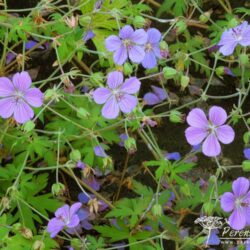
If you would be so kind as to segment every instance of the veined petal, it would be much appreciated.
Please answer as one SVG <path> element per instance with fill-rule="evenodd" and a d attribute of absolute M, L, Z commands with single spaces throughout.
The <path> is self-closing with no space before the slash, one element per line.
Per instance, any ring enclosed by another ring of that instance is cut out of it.
<path fill-rule="evenodd" d="M 235 205 L 235 197 L 232 192 L 228 192 L 224 193 L 221 197 L 220 201 L 221 205 L 221 207 L 225 212 L 229 212 L 233 210 Z"/>
<path fill-rule="evenodd" d="M 125 39 L 130 39 L 133 33 L 134 33 L 134 29 L 129 25 L 124 26 L 120 31 L 119 34 L 120 38 Z"/>
<path fill-rule="evenodd" d="M 111 95 L 112 94 L 110 90 L 106 88 L 97 88 L 93 93 L 93 97 L 95 102 L 98 104 L 102 104 L 106 102 Z"/>
<path fill-rule="evenodd" d="M 191 126 L 199 128 L 207 128 L 208 124 L 208 121 L 204 112 L 199 108 L 195 108 L 190 111 L 187 117 L 187 123 Z"/>
<path fill-rule="evenodd" d="M 31 88 L 29 89 L 25 92 L 24 99 L 25 97 L 25 99 L 28 103 L 29 104 L 34 107 L 38 107 L 42 106 L 43 102 L 43 93 L 39 90 L 41 89 L 35 88 Z"/>
<path fill-rule="evenodd" d="M 214 106 L 209 109 L 209 119 L 214 125 L 219 126 L 223 125 L 226 121 L 227 119 L 227 115 L 226 111 L 222 108 L 217 106 Z"/>
<path fill-rule="evenodd" d="M 23 72 L 14 74 L 13 78 L 13 82 L 14 86 L 17 90 L 24 91 L 26 91 L 31 85 L 32 81 L 30 76 L 28 72 L 24 71 Z"/>
<path fill-rule="evenodd" d="M 102 109 L 102 113 L 103 117 L 107 118 L 108 119 L 115 119 L 119 114 L 119 107 L 117 102 L 115 96 L 112 95 L 104 105 Z"/>
<path fill-rule="evenodd" d="M 205 140 L 202 145 L 202 151 L 206 156 L 213 157 L 218 156 L 221 152 L 221 147 L 215 135 L 214 134 L 210 134 Z"/>
<path fill-rule="evenodd" d="M 232 142 L 234 140 L 235 134 L 235 133 L 231 126 L 227 125 L 222 125 L 224 126 L 221 126 L 216 129 L 216 133 L 219 140 L 221 142 L 224 144 L 228 144 Z"/>
<path fill-rule="evenodd" d="M 57 218 L 54 218 L 50 220 L 47 227 L 47 230 L 50 234 L 51 238 L 53 238 L 64 228 L 64 224 L 63 221 Z"/>
<path fill-rule="evenodd" d="M 120 108 L 123 113 L 129 113 L 136 107 L 137 103 L 138 102 L 136 97 L 128 94 L 126 94 L 119 100 L 118 104 Z"/>
<path fill-rule="evenodd" d="M 108 37 L 105 41 L 105 45 L 107 50 L 111 52 L 113 52 L 117 50 L 122 46 L 122 42 L 120 38 L 118 36 L 112 35 Z"/>
<path fill-rule="evenodd" d="M 141 84 L 141 83 L 138 79 L 137 77 L 131 77 L 125 81 L 122 85 L 120 89 L 122 91 L 129 94 L 134 94 L 139 91 Z"/>
<path fill-rule="evenodd" d="M 125 46 L 124 48 L 123 44 L 118 50 L 116 50 L 113 56 L 113 58 L 114 62 L 118 65 L 120 65 L 124 64 L 124 63 L 128 58 L 128 52 L 126 48 Z"/>
<path fill-rule="evenodd" d="M 230 42 L 226 43 L 221 46 L 220 46 L 219 50 L 224 56 L 228 56 L 232 54 L 234 50 L 238 43 L 235 41 Z"/>
<path fill-rule="evenodd" d="M 151 86 L 151 87 L 153 91 L 161 100 L 165 100 L 168 96 L 165 89 L 152 85 Z"/>
<path fill-rule="evenodd" d="M 155 93 L 149 92 L 145 94 L 143 98 L 144 102 L 148 105 L 153 105 L 161 103 L 162 101 Z"/>
<path fill-rule="evenodd" d="M 238 178 L 233 182 L 232 187 L 234 194 L 238 197 L 243 196 L 241 195 L 246 195 L 249 189 L 250 183 L 248 179 L 244 177 L 240 177 Z"/>
<path fill-rule="evenodd" d="M 147 32 L 148 38 L 148 42 L 153 43 L 159 43 L 161 39 L 162 35 L 161 35 L 160 31 L 154 28 L 150 28 L 150 30 L 149 28 Z"/>
<path fill-rule="evenodd" d="M 157 62 L 156 57 L 153 51 L 149 51 L 151 52 L 146 52 L 144 58 L 142 62 L 143 67 L 147 69 L 149 69 L 153 68 L 157 66 Z"/>
<path fill-rule="evenodd" d="M 201 128 L 191 127 L 190 127 L 185 130 L 185 135 L 187 140 L 190 145 L 197 145 L 201 143 L 206 137 L 207 135 L 207 131 Z"/>
<path fill-rule="evenodd" d="M 80 220 L 78 216 L 79 215 L 73 214 L 75 215 L 72 215 L 68 224 L 67 225 L 68 228 L 73 228 L 77 226 L 78 226 L 79 222 L 80 224 Z"/>
<path fill-rule="evenodd" d="M 115 89 L 120 85 L 123 83 L 124 77 L 123 79 L 123 75 L 122 73 L 118 71 L 113 71 L 115 72 L 110 72 L 107 77 L 107 83 L 110 89 Z"/>
<path fill-rule="evenodd" d="M 65 205 L 57 209 L 55 213 L 55 216 L 59 218 L 60 217 L 64 218 L 65 219 L 69 217 L 69 211 L 70 209 L 69 205 L 65 204 Z"/>
<path fill-rule="evenodd" d="M 6 119 L 12 116 L 13 113 L 15 109 L 16 103 L 14 99 L 15 98 L 9 97 L 7 98 L 0 99 L 0 116 L 5 119 Z"/>
<path fill-rule="evenodd" d="M 146 32 L 142 29 L 137 29 L 139 30 L 134 31 L 132 35 L 131 36 L 131 40 L 136 44 L 140 45 L 144 45 L 147 41 L 147 37 L 148 37 Z"/>
<path fill-rule="evenodd" d="M 139 63 L 143 61 L 141 60 L 143 60 L 145 56 L 145 52 L 143 48 L 144 47 L 138 46 L 132 46 L 129 50 L 128 52 L 130 60 L 135 63 Z"/>
<path fill-rule="evenodd" d="M 246 209 L 242 207 L 238 207 L 240 208 L 235 209 L 229 218 L 229 223 L 232 228 L 236 230 L 243 230 L 246 225 Z"/>
<path fill-rule="evenodd" d="M 33 118 L 34 114 L 33 110 L 31 108 L 28 104 L 23 101 L 19 101 L 16 105 L 14 111 L 14 118 L 17 122 L 22 124 L 26 122 L 32 118 Z"/>
<path fill-rule="evenodd" d="M 0 77 L 0 97 L 7 97 L 13 95 L 13 93 L 15 90 L 13 85 L 11 81 L 6 77 Z"/>
<path fill-rule="evenodd" d="M 77 213 L 78 210 L 82 207 L 82 203 L 81 202 L 77 202 L 73 204 L 70 208 L 70 217 Z"/>
<path fill-rule="evenodd" d="M 239 42 L 240 45 L 245 46 L 249 46 L 250 44 L 250 25 L 247 25 L 246 29 L 245 30 L 242 34 L 242 40 L 240 41 Z"/>

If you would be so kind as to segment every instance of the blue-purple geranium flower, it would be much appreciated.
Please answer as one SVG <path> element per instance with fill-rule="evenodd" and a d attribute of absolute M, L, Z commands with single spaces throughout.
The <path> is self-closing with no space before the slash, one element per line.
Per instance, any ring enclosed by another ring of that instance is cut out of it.
<path fill-rule="evenodd" d="M 0 77 L 0 116 L 5 119 L 9 118 L 13 115 L 15 120 L 19 123 L 24 123 L 33 118 L 34 112 L 31 107 L 40 107 L 43 102 L 43 95 L 41 91 L 37 88 L 31 88 L 32 81 L 28 73 L 24 71 L 23 72 L 14 74 L 12 81 L 6 77 Z"/>
<path fill-rule="evenodd" d="M 138 101 L 136 97 L 132 95 L 139 91 L 141 83 L 136 77 L 131 77 L 124 82 L 123 73 L 116 71 L 108 74 L 107 85 L 108 83 L 108 88 L 104 88 L 102 87 L 97 89 L 93 92 L 93 96 L 94 100 L 97 104 L 104 104 L 102 111 L 102 116 L 108 119 L 112 119 L 116 118 L 119 114 L 120 110 L 124 113 L 130 113 L 136 106 Z"/>
<path fill-rule="evenodd" d="M 145 55 L 143 61 L 142 59 L 142 64 L 144 68 L 148 69 L 153 68 L 157 66 L 157 58 L 160 58 L 161 56 L 160 46 L 161 34 L 158 30 L 154 28 L 150 28 L 147 32 L 147 41 L 144 47 L 145 49 Z"/>
<path fill-rule="evenodd" d="M 249 160 L 250 160 L 250 148 L 245 148 L 243 152 L 244 153 L 244 157 Z"/>
<path fill-rule="evenodd" d="M 145 52 L 143 46 L 147 41 L 147 33 L 142 29 L 134 30 L 131 26 L 127 25 L 120 30 L 119 35 L 119 36 L 112 35 L 107 38 L 105 42 L 106 47 L 108 51 L 113 52 L 114 52 L 113 59 L 116 64 L 120 65 L 124 64 L 127 59 L 129 58 L 132 62 L 137 63 L 141 63 L 145 56 Z"/>
<path fill-rule="evenodd" d="M 244 21 L 243 23 L 234 28 L 231 28 L 223 32 L 220 40 L 218 44 L 220 46 L 219 50 L 223 55 L 227 56 L 232 54 L 235 48 L 238 44 L 245 47 L 250 45 L 250 26 L 247 21 Z"/>
<path fill-rule="evenodd" d="M 149 92 L 145 94 L 143 98 L 144 102 L 148 105 L 155 105 L 160 103 L 166 99 L 167 99 L 168 96 L 165 90 L 162 88 L 152 85 L 151 87 L 153 91 L 154 92 Z"/>
<path fill-rule="evenodd" d="M 206 156 L 213 157 L 218 156 L 221 152 L 221 147 L 219 141 L 224 144 L 230 144 L 234 139 L 235 135 L 234 131 L 230 125 L 224 125 L 227 119 L 227 115 L 226 111 L 222 108 L 217 106 L 212 106 L 209 111 L 209 120 L 206 116 L 202 109 L 196 108 L 191 111 L 190 112 L 187 117 L 187 123 L 191 126 L 186 129 L 185 133 L 187 141 L 191 145 L 196 145 L 202 143 L 202 151 Z"/>
<path fill-rule="evenodd" d="M 244 177 L 240 177 L 234 181 L 232 185 L 232 188 L 233 192 L 227 192 L 222 195 L 220 200 L 221 206 L 222 209 L 226 212 L 232 212 L 232 213 L 229 218 L 229 223 L 232 228 L 236 230 L 242 230 L 246 225 L 250 225 L 250 193 L 249 189 L 250 183 L 248 179 Z"/>
<path fill-rule="evenodd" d="M 54 238 L 59 232 L 65 228 L 66 229 L 72 229 L 76 227 L 77 227 L 80 222 L 79 218 L 77 214 L 77 211 L 81 208 L 82 204 L 79 202 L 77 202 L 70 207 L 69 205 L 65 205 L 58 209 L 57 210 L 55 213 L 55 218 L 52 218 L 49 222 L 47 228 L 47 230 L 50 234 L 51 238 Z"/>

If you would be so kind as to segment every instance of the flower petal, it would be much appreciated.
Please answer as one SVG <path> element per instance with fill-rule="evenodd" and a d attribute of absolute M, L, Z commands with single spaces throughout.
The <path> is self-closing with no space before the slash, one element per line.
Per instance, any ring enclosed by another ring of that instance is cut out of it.
<path fill-rule="evenodd" d="M 234 139 L 235 135 L 234 131 L 231 126 L 227 125 L 222 125 L 224 126 L 221 126 L 216 129 L 216 133 L 219 140 L 221 142 L 224 144 L 228 144 L 232 142 Z"/>
<path fill-rule="evenodd" d="M 225 44 L 221 46 L 220 46 L 219 50 L 224 56 L 228 56 L 232 54 L 234 50 L 237 45 L 237 42 L 233 41 L 232 42 L 228 41 L 229 42 Z"/>
<path fill-rule="evenodd" d="M 117 65 L 121 65 L 125 63 L 124 62 L 128 59 L 128 53 L 126 47 L 123 46 L 123 45 L 114 53 L 113 58 L 114 61 Z"/>
<path fill-rule="evenodd" d="M 7 97 L 13 95 L 13 93 L 15 90 L 13 85 L 11 81 L 6 77 L 0 77 L 0 97 Z"/>
<path fill-rule="evenodd" d="M 146 52 L 144 58 L 142 62 L 143 67 L 147 69 L 149 69 L 153 68 L 157 66 L 157 62 L 155 54 L 151 51 L 150 52 Z"/>
<path fill-rule="evenodd" d="M 186 129 L 185 134 L 187 140 L 190 145 L 197 145 L 203 141 L 206 137 L 207 135 L 207 131 L 201 128 L 191 127 L 190 127 Z"/>
<path fill-rule="evenodd" d="M 199 108 L 195 108 L 190 111 L 187 117 L 187 123 L 191 126 L 199 128 L 203 128 L 203 129 L 207 127 L 208 125 L 208 121 L 204 112 Z"/>
<path fill-rule="evenodd" d="M 234 193 L 228 192 L 224 193 L 221 197 L 220 201 L 221 205 L 221 207 L 225 212 L 229 212 L 233 210 L 234 208 L 235 202 L 235 198 L 233 194 Z"/>
<path fill-rule="evenodd" d="M 135 30 L 131 36 L 131 40 L 136 44 L 140 45 L 144 45 L 147 41 L 147 37 L 148 37 L 146 32 L 142 29 L 137 29 L 139 30 Z"/>
<path fill-rule="evenodd" d="M 89 209 L 85 209 L 81 208 L 77 213 L 78 217 L 79 217 L 80 221 L 87 219 L 89 217 L 90 213 L 88 210 Z"/>
<path fill-rule="evenodd" d="M 209 119 L 214 125 L 219 126 L 223 125 L 226 121 L 227 119 L 227 115 L 226 111 L 222 108 L 217 106 L 214 106 L 209 109 Z"/>
<path fill-rule="evenodd" d="M 235 230 L 242 230 L 246 225 L 246 209 L 242 207 L 238 207 L 240 208 L 235 209 L 229 218 L 229 225 Z"/>
<path fill-rule="evenodd" d="M 162 36 L 159 30 L 154 28 L 150 28 L 150 30 L 149 28 L 147 32 L 148 38 L 148 42 L 153 43 L 159 43 L 161 39 Z"/>
<path fill-rule="evenodd" d="M 120 38 L 118 36 L 112 35 L 108 37 L 105 41 L 105 45 L 107 50 L 111 52 L 113 52 L 117 50 L 122 46 L 122 42 Z"/>
<path fill-rule="evenodd" d="M 112 94 L 110 90 L 106 88 L 98 88 L 93 92 L 92 96 L 93 94 L 94 101 L 98 104 L 102 104 L 106 102 L 111 95 Z"/>
<path fill-rule="evenodd" d="M 144 47 L 138 46 L 132 46 L 129 50 L 128 52 L 130 60 L 135 63 L 139 63 L 142 62 L 145 56 L 145 52 L 143 48 Z"/>
<path fill-rule="evenodd" d="M 165 89 L 157 87 L 158 86 L 151 85 L 151 89 L 152 88 L 154 93 L 162 100 L 165 100 L 168 96 L 165 90 Z"/>
<path fill-rule="evenodd" d="M 120 31 L 119 34 L 120 38 L 125 39 L 130 39 L 133 33 L 134 33 L 134 29 L 129 25 L 124 26 Z"/>
<path fill-rule="evenodd" d="M 145 94 L 143 98 L 144 102 L 148 105 L 155 105 L 161 103 L 162 101 L 157 95 L 151 92 L 149 92 Z"/>
<path fill-rule="evenodd" d="M 28 104 L 23 101 L 19 101 L 19 103 L 17 103 L 15 108 L 14 111 L 14 118 L 17 122 L 22 124 L 26 122 L 32 118 L 33 118 L 34 114 L 33 110 L 31 108 Z"/>
<path fill-rule="evenodd" d="M 80 220 L 78 216 L 78 215 L 75 214 L 71 216 L 70 219 L 69 223 L 67 225 L 68 228 L 73 228 L 77 226 L 78 226 L 79 222 L 80 224 Z"/>
<path fill-rule="evenodd" d="M 243 32 L 242 36 L 242 40 L 240 41 L 239 42 L 240 45 L 245 46 L 249 46 L 250 44 L 250 25 L 248 25 L 248 26 L 244 32 Z"/>
<path fill-rule="evenodd" d="M 10 98 L 6 98 L 0 99 L 0 116 L 5 119 L 11 117 L 15 109 L 16 105 L 16 104 L 15 100 L 11 97 Z"/>
<path fill-rule="evenodd" d="M 13 78 L 13 82 L 14 86 L 17 90 L 24 91 L 26 91 L 31 85 L 32 81 L 30 76 L 28 72 L 24 71 L 23 72 L 14 74 Z"/>
<path fill-rule="evenodd" d="M 218 156 L 221 152 L 221 147 L 215 135 L 214 134 L 210 134 L 205 140 L 202 145 L 202 151 L 206 156 L 213 157 Z"/>
<path fill-rule="evenodd" d="M 249 189 L 250 183 L 248 179 L 244 177 L 240 177 L 238 178 L 233 182 L 232 187 L 234 194 L 239 197 L 246 194 L 247 193 Z"/>
<path fill-rule="evenodd" d="M 55 216 L 59 218 L 59 217 L 64 218 L 68 218 L 69 216 L 69 211 L 70 209 L 69 205 L 66 204 L 56 210 L 55 215 Z"/>
<path fill-rule="evenodd" d="M 42 106 L 43 102 L 43 93 L 39 90 L 41 89 L 35 88 L 31 88 L 29 89 L 25 92 L 24 99 L 25 97 L 25 99 L 28 103 L 29 104 L 34 107 L 38 107 Z"/>
<path fill-rule="evenodd" d="M 131 77 L 125 81 L 122 85 L 120 89 L 122 91 L 129 94 L 134 94 L 139 91 L 141 84 L 141 82 L 136 78 L 138 77 Z"/>
<path fill-rule="evenodd" d="M 125 94 L 119 101 L 118 103 L 121 110 L 121 111 L 125 113 L 129 113 L 136 107 L 137 103 L 138 102 L 136 97 L 128 94 Z"/>
<path fill-rule="evenodd" d="M 108 86 L 112 89 L 116 89 L 117 87 L 123 83 L 123 75 L 122 73 L 118 71 L 114 71 L 114 72 L 109 73 L 107 77 L 107 82 Z"/>
<path fill-rule="evenodd" d="M 50 234 L 51 238 L 53 238 L 64 228 L 64 224 L 63 221 L 57 218 L 54 218 L 50 220 L 47 227 L 47 230 Z"/>
<path fill-rule="evenodd" d="M 73 204 L 70 208 L 70 217 L 77 213 L 78 210 L 82 207 L 82 203 L 81 202 L 77 202 Z"/>
<path fill-rule="evenodd" d="M 104 105 L 102 109 L 102 113 L 103 117 L 104 117 L 108 119 L 112 119 L 116 118 L 119 114 L 119 107 L 117 102 L 115 96 L 111 96 L 108 100 Z"/>

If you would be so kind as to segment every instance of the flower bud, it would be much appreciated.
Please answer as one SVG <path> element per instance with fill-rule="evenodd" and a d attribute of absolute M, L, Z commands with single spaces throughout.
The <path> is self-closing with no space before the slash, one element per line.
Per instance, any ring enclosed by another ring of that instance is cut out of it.
<path fill-rule="evenodd" d="M 70 154 L 70 158 L 72 161 L 79 162 L 77 161 L 81 160 L 81 154 L 79 150 L 72 150 Z"/>
<path fill-rule="evenodd" d="M 182 123 L 183 121 L 183 117 L 182 115 L 179 111 L 173 110 L 170 112 L 170 116 L 169 118 L 171 122 L 176 123 Z"/>
<path fill-rule="evenodd" d="M 31 121 L 27 121 L 23 126 L 23 130 L 26 132 L 29 132 L 33 130 L 35 127 L 35 123 L 34 122 L 30 120 Z"/>
<path fill-rule="evenodd" d="M 177 29 L 176 30 L 178 35 L 182 33 L 187 29 L 187 25 L 186 25 L 185 21 L 181 20 L 176 23 L 176 27 Z"/>
<path fill-rule="evenodd" d="M 136 142 L 134 138 L 130 137 L 126 140 L 125 139 L 124 145 L 127 151 L 132 154 L 132 153 L 136 152 L 137 148 Z"/>
<path fill-rule="evenodd" d="M 209 19 L 211 15 L 211 11 L 207 11 L 205 12 L 199 16 L 199 18 L 200 22 L 204 23 L 208 22 Z"/>
<path fill-rule="evenodd" d="M 154 216 L 159 216 L 159 218 L 162 214 L 162 206 L 159 204 L 154 204 L 154 206 L 152 208 L 152 212 Z"/>
<path fill-rule="evenodd" d="M 99 84 L 103 83 L 103 77 L 104 79 L 103 73 L 99 72 L 95 72 L 97 73 L 92 73 L 90 77 L 90 82 L 94 84 L 95 85 L 101 85 Z"/>
<path fill-rule="evenodd" d="M 33 238 L 33 234 L 31 230 L 29 228 L 23 227 L 21 228 L 19 229 L 21 230 L 19 230 L 22 236 L 27 239 L 32 239 Z"/>
<path fill-rule="evenodd" d="M 38 240 L 36 241 L 35 241 L 32 247 L 32 250 L 44 250 L 45 249 L 45 245 L 44 242 Z"/>
<path fill-rule="evenodd" d="M 184 89 L 187 87 L 190 81 L 190 78 L 188 76 L 184 75 L 182 75 L 181 78 L 181 87 Z"/>
<path fill-rule="evenodd" d="M 133 70 L 133 68 L 131 64 L 127 62 L 126 62 L 123 67 L 123 72 L 125 76 L 130 75 L 132 74 Z"/>
<path fill-rule="evenodd" d="M 166 66 L 166 67 L 163 68 L 163 74 L 165 79 L 170 79 L 174 77 L 177 73 L 177 70 L 171 67 Z"/>
<path fill-rule="evenodd" d="M 0 206 L 1 207 L 5 210 L 9 209 L 10 207 L 10 201 L 8 197 L 6 196 L 5 196 L 1 199 Z"/>
<path fill-rule="evenodd" d="M 89 25 L 91 21 L 91 17 L 89 16 L 83 16 L 81 17 L 80 17 L 79 22 L 83 27 L 84 25 L 84 27 Z"/>
<path fill-rule="evenodd" d="M 146 22 L 145 18 L 144 18 L 141 16 L 135 16 L 133 22 L 134 27 L 138 28 L 142 28 L 145 24 Z"/>
<path fill-rule="evenodd" d="M 238 24 L 238 20 L 235 18 L 230 18 L 230 19 L 228 23 L 229 28 L 233 28 L 237 26 Z"/>
<path fill-rule="evenodd" d="M 63 183 L 57 182 L 59 183 L 54 183 L 52 186 L 51 191 L 54 196 L 58 196 L 62 195 L 65 191 L 65 185 Z"/>

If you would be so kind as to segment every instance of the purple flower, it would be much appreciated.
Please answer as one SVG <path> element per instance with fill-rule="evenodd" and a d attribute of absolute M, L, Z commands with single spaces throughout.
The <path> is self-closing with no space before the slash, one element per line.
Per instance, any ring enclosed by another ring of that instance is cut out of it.
<path fill-rule="evenodd" d="M 0 77 L 0 116 L 5 119 L 10 117 L 14 114 L 14 119 L 19 123 L 24 123 L 34 117 L 34 113 L 30 106 L 35 107 L 40 107 L 43 102 L 43 95 L 41 91 L 37 88 L 30 88 L 32 81 L 28 73 L 24 71 L 25 72 L 17 73 L 13 76 L 12 83 L 8 78 L 4 77 Z"/>
<path fill-rule="evenodd" d="M 78 225 L 80 221 L 78 215 L 76 214 L 82 205 L 80 202 L 77 202 L 70 207 L 69 205 L 65 205 L 58 209 L 57 210 L 55 213 L 55 218 L 53 218 L 49 221 L 48 225 L 47 230 L 50 234 L 51 238 L 54 238 L 59 232 L 65 228 L 67 228 L 71 229 L 78 226 Z"/>
<path fill-rule="evenodd" d="M 108 83 L 108 88 L 99 88 L 94 91 L 93 94 L 94 101 L 98 104 L 104 104 L 102 111 L 102 116 L 108 119 L 112 119 L 116 118 L 119 114 L 120 110 L 124 113 L 130 113 L 136 106 L 138 101 L 136 97 L 132 95 L 139 91 L 141 83 L 136 77 L 131 77 L 124 82 L 123 75 L 121 72 L 116 71 L 108 74 L 107 85 Z"/>
<path fill-rule="evenodd" d="M 95 191 L 99 191 L 100 189 L 101 184 L 100 186 L 100 184 L 95 177 L 91 174 L 90 174 L 87 176 L 82 178 L 83 182 L 87 185 L 94 189 Z"/>
<path fill-rule="evenodd" d="M 88 30 L 85 34 L 83 38 L 83 41 L 86 42 L 91 39 L 95 37 L 95 35 L 93 31 L 92 30 Z"/>
<path fill-rule="evenodd" d="M 95 155 L 100 157 L 105 158 L 108 156 L 106 153 L 102 144 L 95 146 L 94 149 L 94 153 Z"/>
<path fill-rule="evenodd" d="M 244 177 L 240 177 L 234 181 L 232 185 L 232 188 L 233 192 L 228 192 L 224 193 L 221 197 L 220 204 L 221 202 L 221 207 L 225 212 L 229 212 L 233 211 L 229 218 L 229 224 L 233 229 L 238 230 L 242 230 L 245 226 L 250 224 L 250 193 L 249 189 L 250 183 L 248 179 Z"/>
<path fill-rule="evenodd" d="M 86 164 L 79 160 L 76 164 L 76 167 L 82 169 L 82 170 L 86 168 Z"/>
<path fill-rule="evenodd" d="M 206 156 L 213 157 L 218 156 L 221 152 L 221 147 L 219 141 L 224 144 L 230 144 L 234 139 L 235 135 L 234 131 L 231 126 L 227 125 L 222 125 L 227 121 L 227 116 L 226 112 L 223 108 L 216 106 L 212 106 L 209 111 L 209 121 L 205 114 L 201 109 L 197 108 L 193 109 L 187 116 L 187 122 L 190 126 L 185 132 L 186 138 L 189 144 L 194 145 L 200 144 L 202 141 L 202 151 Z"/>
<path fill-rule="evenodd" d="M 145 52 L 143 46 L 147 41 L 147 33 L 142 29 L 134 30 L 131 26 L 127 25 L 121 29 L 119 33 L 119 37 L 114 35 L 109 36 L 106 40 L 105 43 L 107 50 L 111 52 L 114 52 L 113 59 L 116 64 L 120 65 L 124 64 L 127 59 L 129 58 L 132 62 L 137 63 L 141 63 L 143 60 L 145 56 Z"/>
<path fill-rule="evenodd" d="M 12 53 L 13 52 L 8 52 L 6 56 L 6 64 L 8 64 L 16 58 L 16 54 Z"/>
<path fill-rule="evenodd" d="M 119 139 L 120 137 L 120 141 L 119 144 L 118 142 L 119 146 L 124 147 L 125 145 L 125 141 L 129 138 L 127 134 L 123 133 L 124 134 L 120 134 Z"/>
<path fill-rule="evenodd" d="M 165 156 L 166 159 L 171 160 L 175 160 L 176 161 L 181 159 L 181 156 L 179 152 L 174 152 L 170 153 L 167 153 Z"/>
<path fill-rule="evenodd" d="M 145 94 L 143 98 L 144 102 L 148 105 L 153 105 L 158 104 L 165 100 L 168 97 L 166 91 L 162 88 L 160 88 L 156 86 L 152 85 L 151 87 L 153 91 L 154 92 L 149 92 Z"/>
<path fill-rule="evenodd" d="M 212 229 L 209 234 L 205 242 L 207 246 L 208 245 L 219 245 L 220 243 L 220 238 L 218 237 L 219 231 L 218 229 Z"/>
<path fill-rule="evenodd" d="M 220 47 L 219 51 L 225 56 L 231 55 L 238 44 L 245 47 L 250 45 L 250 26 L 247 21 L 244 21 L 243 23 L 234 28 L 231 28 L 223 32 L 220 40 L 218 44 Z"/>
<path fill-rule="evenodd" d="M 243 152 L 244 153 L 244 157 L 249 160 L 250 160 L 250 148 L 245 148 Z"/>
<path fill-rule="evenodd" d="M 162 37 L 160 31 L 154 28 L 150 28 L 147 32 L 147 41 L 144 48 L 145 50 L 145 56 L 142 62 L 143 67 L 147 69 L 153 68 L 157 66 L 157 58 L 160 58 L 161 56 L 160 45 L 159 45 L 161 38 Z"/>

